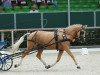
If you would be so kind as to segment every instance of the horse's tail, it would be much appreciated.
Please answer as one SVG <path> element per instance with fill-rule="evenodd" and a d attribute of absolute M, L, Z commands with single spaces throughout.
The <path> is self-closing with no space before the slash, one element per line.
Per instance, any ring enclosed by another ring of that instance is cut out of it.
<path fill-rule="evenodd" d="M 24 40 L 25 36 L 30 35 L 30 33 L 28 33 L 24 34 L 21 38 L 20 36 L 20 39 L 12 46 L 13 54 L 16 53 L 14 52 L 18 50 L 20 45 Z"/>

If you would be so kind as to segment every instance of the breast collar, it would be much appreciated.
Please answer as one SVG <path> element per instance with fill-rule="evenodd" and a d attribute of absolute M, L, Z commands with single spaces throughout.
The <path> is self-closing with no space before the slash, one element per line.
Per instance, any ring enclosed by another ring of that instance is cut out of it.
<path fill-rule="evenodd" d="M 64 38 L 68 36 L 65 35 L 71 35 L 69 36 L 73 37 L 73 39 L 76 39 L 77 38 L 77 34 L 76 33 L 74 37 L 72 36 L 74 35 L 68 34 L 65 30 L 64 28 L 63 31 L 59 31 L 64 33 L 62 35 Z M 79 31 L 78 30 L 78 32 L 79 32 Z"/>
<path fill-rule="evenodd" d="M 67 39 L 68 32 L 67 34 L 64 28 L 63 31 L 59 31 L 63 33 L 62 34 L 63 39 L 60 41 L 64 42 L 67 41 L 72 42 L 72 40 L 68 38 Z"/>

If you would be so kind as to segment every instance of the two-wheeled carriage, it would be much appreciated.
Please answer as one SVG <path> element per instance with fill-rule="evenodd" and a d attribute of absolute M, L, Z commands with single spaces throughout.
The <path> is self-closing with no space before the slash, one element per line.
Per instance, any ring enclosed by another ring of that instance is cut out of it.
<path fill-rule="evenodd" d="M 22 55 L 23 51 L 18 52 L 14 54 L 5 53 L 7 52 L 3 50 L 7 48 L 4 48 L 7 46 L 7 42 L 0 42 L 0 70 L 3 71 L 8 71 L 13 65 L 13 59 L 18 58 Z M 37 51 L 34 50 L 29 53 L 31 54 L 35 52 Z"/>
<path fill-rule="evenodd" d="M 7 42 L 0 42 L 0 70 L 5 71 L 9 70 L 12 66 L 13 64 L 13 60 L 11 56 L 4 51 L 2 50 L 7 46 Z"/>

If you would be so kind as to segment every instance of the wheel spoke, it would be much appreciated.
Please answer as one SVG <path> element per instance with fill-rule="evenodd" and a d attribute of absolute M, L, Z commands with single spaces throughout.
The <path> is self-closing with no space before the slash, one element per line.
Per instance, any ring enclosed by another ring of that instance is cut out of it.
<path fill-rule="evenodd" d="M 0 57 L 0 70 L 1 70 L 3 66 L 2 59 Z"/>
<path fill-rule="evenodd" d="M 3 64 L 2 71 L 6 71 L 10 69 L 12 67 L 13 61 L 11 57 L 8 55 L 6 54 L 2 56 Z"/>

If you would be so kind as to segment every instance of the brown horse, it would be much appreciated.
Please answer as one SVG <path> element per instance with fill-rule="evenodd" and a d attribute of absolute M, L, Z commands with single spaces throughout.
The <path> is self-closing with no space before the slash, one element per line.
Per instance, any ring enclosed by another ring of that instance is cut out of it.
<path fill-rule="evenodd" d="M 36 57 L 42 62 L 46 69 L 53 67 L 57 62 L 59 62 L 64 51 L 65 51 L 70 55 L 78 69 L 80 68 L 80 67 L 77 62 L 75 58 L 70 49 L 70 42 L 74 42 L 76 38 L 79 38 L 81 36 L 83 39 L 84 40 L 85 35 L 85 31 L 86 25 L 76 24 L 74 25 L 72 25 L 67 28 L 63 29 L 58 29 L 56 35 L 56 40 L 55 37 L 54 32 L 44 31 L 37 31 L 30 33 L 28 33 L 22 36 L 18 41 L 18 42 L 15 43 L 13 47 L 14 52 L 14 54 L 16 50 L 18 50 L 20 44 L 24 41 L 24 37 L 27 35 L 29 35 L 27 41 L 28 45 L 26 49 L 24 51 L 24 53 L 23 53 L 19 64 L 16 64 L 15 67 L 16 67 L 20 66 L 24 57 L 29 54 L 29 53 L 33 48 L 37 48 L 38 50 Z M 56 62 L 55 62 L 52 64 L 51 65 L 47 65 L 45 61 L 43 60 L 41 56 L 43 51 L 44 47 L 46 47 L 52 50 L 53 49 L 58 49 L 59 51 L 58 56 Z"/>

